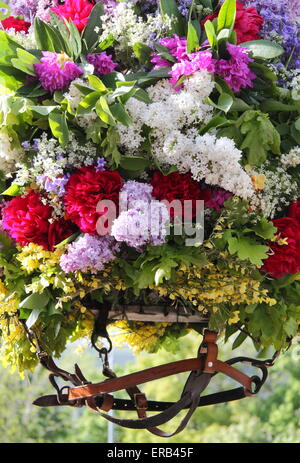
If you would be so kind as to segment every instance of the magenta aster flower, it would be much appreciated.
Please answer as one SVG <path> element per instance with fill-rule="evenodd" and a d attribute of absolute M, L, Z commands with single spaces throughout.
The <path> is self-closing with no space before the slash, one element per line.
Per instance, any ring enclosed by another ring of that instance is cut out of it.
<path fill-rule="evenodd" d="M 215 70 L 214 60 L 210 51 L 200 51 L 195 53 L 187 55 L 189 59 L 186 59 L 174 64 L 171 71 L 168 73 L 173 77 L 169 80 L 172 84 L 176 84 L 179 79 L 183 76 L 188 76 L 200 70 L 206 70 L 209 72 L 214 72 Z"/>
<path fill-rule="evenodd" d="M 112 57 L 112 55 L 107 55 L 105 51 L 99 54 L 88 54 L 87 57 L 88 62 L 94 66 L 94 70 L 95 74 L 99 76 L 107 74 L 113 72 L 118 65 L 117 63 L 113 62 Z"/>
<path fill-rule="evenodd" d="M 228 60 L 221 59 L 216 61 L 216 73 L 220 75 L 234 91 L 239 92 L 243 88 L 249 87 L 253 88 L 253 81 L 257 76 L 251 71 L 248 64 L 254 60 L 248 56 L 246 47 L 237 46 L 229 43 L 227 45 L 227 49 L 230 55 L 230 59 Z"/>
<path fill-rule="evenodd" d="M 51 92 L 58 90 L 64 90 L 72 81 L 80 76 L 83 72 L 81 68 L 76 64 L 64 53 L 59 54 L 57 53 L 47 51 L 43 51 L 43 56 L 39 63 L 34 64 L 34 68 L 37 76 L 43 88 Z"/>

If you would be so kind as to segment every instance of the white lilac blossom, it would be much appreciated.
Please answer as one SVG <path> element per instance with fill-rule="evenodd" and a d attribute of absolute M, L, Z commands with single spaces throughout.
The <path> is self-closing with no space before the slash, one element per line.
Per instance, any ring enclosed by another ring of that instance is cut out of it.
<path fill-rule="evenodd" d="M 14 146 L 14 141 L 13 136 L 10 136 L 8 132 L 4 129 L 0 129 L 0 169 L 3 173 L 8 175 L 14 170 L 17 163 L 21 160 L 24 155 L 24 149 Z"/>
<path fill-rule="evenodd" d="M 164 31 L 169 27 L 163 22 L 161 17 L 147 16 L 147 20 L 143 21 L 141 17 L 137 16 L 134 10 L 134 4 L 124 2 L 120 2 L 116 7 L 112 14 L 107 14 L 102 17 L 102 32 L 100 38 L 101 41 L 105 40 L 111 33 L 117 42 L 115 48 L 120 51 L 128 51 L 129 47 L 138 42 L 144 43 L 148 43 L 148 38 L 155 34 L 158 39 Z"/>
<path fill-rule="evenodd" d="M 134 122 L 129 128 L 119 125 L 118 129 L 120 137 L 120 143 L 132 152 L 139 153 L 139 147 L 145 140 L 142 134 L 142 128 L 144 124 L 152 129 L 151 136 L 153 140 L 153 148 L 154 152 L 159 150 L 165 139 L 172 130 L 182 130 L 186 127 L 192 126 L 209 120 L 213 112 L 212 107 L 204 102 L 205 98 L 209 96 L 214 87 L 214 83 L 212 79 L 211 74 L 205 71 L 200 71 L 185 80 L 185 86 L 180 92 L 176 92 L 171 84 L 168 80 L 163 80 L 148 89 L 148 93 L 151 100 L 150 105 L 135 99 L 130 99 L 125 106 Z"/>
<path fill-rule="evenodd" d="M 91 166 L 97 161 L 97 148 L 93 144 L 88 142 L 83 145 L 79 143 L 71 133 L 71 135 L 69 143 L 66 148 L 62 148 L 57 140 L 52 138 L 48 139 L 47 134 L 44 132 L 39 141 L 36 141 L 37 153 L 33 158 L 31 166 L 19 163 L 16 168 L 18 168 L 15 183 L 21 186 L 23 186 L 28 183 L 35 182 L 37 178 L 44 175 L 51 179 L 55 179 L 66 174 L 68 169 L 80 168 L 82 166 Z"/>
<path fill-rule="evenodd" d="M 297 167 L 300 163 L 300 146 L 295 146 L 297 147 L 292 148 L 288 154 L 285 154 L 281 156 L 280 160 L 281 164 L 285 167 Z"/>
<path fill-rule="evenodd" d="M 244 199 L 251 197 L 254 192 L 250 176 L 243 169 L 240 163 L 242 156 L 242 152 L 236 148 L 234 141 L 226 137 L 216 138 L 216 136 L 208 133 L 202 136 L 198 135 L 196 131 L 191 131 L 185 135 L 178 131 L 173 131 L 165 141 L 160 152 L 156 154 L 160 162 L 167 162 L 171 165 L 175 165 L 181 173 L 191 171 L 192 177 L 198 181 L 205 180 L 206 184 L 218 186 Z"/>
<path fill-rule="evenodd" d="M 268 170 L 270 166 L 267 161 L 260 169 L 249 171 L 250 175 L 264 174 L 265 178 L 265 185 L 263 190 L 256 193 L 251 199 L 249 205 L 252 210 L 259 210 L 262 215 L 267 218 L 273 219 L 277 213 L 283 211 L 285 207 L 289 206 L 293 201 L 297 199 L 299 195 L 297 183 L 293 179 L 286 171 L 286 167 L 277 167 L 275 171 Z"/>
<path fill-rule="evenodd" d="M 71 243 L 68 247 L 67 253 L 63 255 L 60 260 L 60 265 L 66 273 L 78 271 L 96 273 L 104 269 L 105 264 L 115 259 L 115 254 L 119 249 L 119 245 L 111 236 L 93 236 L 88 234 L 84 234 L 78 238 L 75 242 Z"/>
<path fill-rule="evenodd" d="M 87 86 L 87 82 L 84 79 L 76 78 L 70 85 L 68 92 L 64 93 L 64 96 L 68 102 L 71 111 L 75 115 L 77 109 L 79 104 L 83 100 L 84 96 L 75 84 Z M 91 111 L 91 113 L 82 115 L 76 117 L 76 121 L 79 126 L 85 130 L 88 130 L 95 122 L 98 118 L 96 111 Z"/>
<path fill-rule="evenodd" d="M 195 180 L 204 180 L 209 184 L 219 186 L 243 198 L 248 198 L 253 192 L 251 180 L 240 164 L 242 153 L 235 146 L 233 141 L 224 137 L 217 139 L 214 135 L 208 134 L 201 137 L 198 133 L 198 126 L 209 121 L 212 115 L 212 107 L 205 103 L 205 98 L 209 96 L 214 87 L 211 74 L 203 70 L 196 73 L 184 81 L 184 87 L 180 92 L 176 92 L 168 80 L 161 81 L 148 89 L 149 96 L 151 100 L 150 104 L 132 99 L 128 101 L 126 107 L 132 118 L 133 124 L 129 127 L 118 126 L 121 145 L 134 154 L 139 154 L 141 144 L 145 141 L 142 131 L 144 124 L 151 129 L 152 155 L 164 166 L 174 165 L 183 173 L 190 171 Z"/>

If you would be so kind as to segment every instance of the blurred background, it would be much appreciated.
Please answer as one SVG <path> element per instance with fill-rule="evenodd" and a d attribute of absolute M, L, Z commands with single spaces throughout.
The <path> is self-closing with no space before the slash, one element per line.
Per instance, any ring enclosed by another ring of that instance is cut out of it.
<path fill-rule="evenodd" d="M 54 393 L 48 381 L 48 372 L 39 366 L 33 374 L 21 380 L 17 373 L 12 374 L 7 368 L 0 367 L 1 382 L 0 387 L 0 443 L 103 443 L 107 442 L 126 443 L 262 443 L 300 443 L 300 345 L 295 343 L 286 353 L 279 358 L 274 367 L 269 370 L 270 376 L 262 391 L 256 397 L 245 399 L 235 402 L 205 407 L 196 411 L 185 431 L 169 440 L 162 439 L 142 430 L 129 430 L 108 426 L 107 422 L 90 410 L 64 407 L 48 408 L 39 408 L 32 405 L 33 400 L 41 395 Z M 177 352 L 172 353 L 162 350 L 155 354 L 140 354 L 136 357 L 127 349 L 114 349 L 113 356 L 115 371 L 120 375 L 176 360 L 193 357 L 201 340 L 200 336 L 190 334 L 177 343 Z M 98 382 L 102 380 L 101 363 L 96 353 L 88 345 L 81 342 L 70 345 L 68 349 L 59 361 L 59 365 L 70 372 L 77 361 L 89 380 Z M 178 400 L 186 378 L 186 373 L 146 384 L 143 389 L 149 398 L 156 400 Z M 241 355 L 256 356 L 251 343 L 245 343 L 232 353 L 229 345 L 220 345 L 220 356 L 222 360 Z M 214 379 L 208 392 L 234 387 L 233 383 L 219 373 Z M 174 430 L 180 419 L 182 415 L 163 427 L 168 431 Z M 135 418 L 133 412 L 119 412 L 119 416 L 125 418 Z"/>

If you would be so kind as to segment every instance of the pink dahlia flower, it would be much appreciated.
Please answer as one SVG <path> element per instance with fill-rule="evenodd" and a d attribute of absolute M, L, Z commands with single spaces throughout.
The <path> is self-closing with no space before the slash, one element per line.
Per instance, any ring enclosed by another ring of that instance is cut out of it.
<path fill-rule="evenodd" d="M 34 64 L 34 69 L 39 80 L 43 88 L 51 92 L 58 90 L 64 90 L 72 81 L 80 76 L 83 72 L 81 68 L 76 64 L 64 53 L 60 54 L 43 50 L 43 56 L 39 63 Z"/>
<path fill-rule="evenodd" d="M 65 3 L 54 8 L 50 9 L 59 16 L 68 20 L 72 20 L 80 32 L 84 29 L 88 22 L 90 14 L 95 4 L 86 0 L 66 0 Z"/>

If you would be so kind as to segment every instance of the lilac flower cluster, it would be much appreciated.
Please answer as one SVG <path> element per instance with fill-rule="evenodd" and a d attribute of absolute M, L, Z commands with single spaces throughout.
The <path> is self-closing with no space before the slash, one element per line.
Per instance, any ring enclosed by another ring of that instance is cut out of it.
<path fill-rule="evenodd" d="M 111 233 L 118 242 L 125 242 L 130 246 L 142 252 L 143 247 L 147 244 L 156 246 L 164 243 L 167 232 L 167 228 L 169 221 L 169 215 L 167 207 L 161 202 L 153 199 L 151 195 L 153 186 L 133 181 L 127 181 L 121 191 L 121 202 L 123 210 L 114 222 L 112 226 Z"/>
<path fill-rule="evenodd" d="M 84 234 L 75 241 L 69 245 L 67 254 L 62 255 L 60 261 L 60 265 L 65 273 L 79 271 L 95 273 L 103 270 L 105 264 L 115 259 L 115 253 L 119 250 L 119 246 L 111 236 L 93 236 L 88 234 Z"/>
<path fill-rule="evenodd" d="M 11 11 L 14 16 L 24 16 L 25 21 L 32 21 L 37 15 L 41 19 L 47 21 L 49 20 L 49 12 L 51 7 L 56 7 L 60 0 L 14 0 L 10 5 Z"/>
<path fill-rule="evenodd" d="M 96 161 L 96 171 L 104 171 L 105 169 L 105 165 L 106 167 L 107 162 L 103 157 L 99 157 Z"/>
<path fill-rule="evenodd" d="M 248 64 L 254 60 L 248 56 L 246 48 L 228 43 L 227 45 L 227 49 L 230 55 L 231 56 L 229 60 L 222 59 L 216 60 L 215 65 L 215 72 L 221 76 L 228 84 L 234 91 L 239 92 L 243 88 L 249 87 L 253 87 L 253 81 L 257 76 L 251 71 Z"/>
<path fill-rule="evenodd" d="M 117 63 L 113 62 L 112 55 L 107 55 L 105 51 L 99 54 L 88 54 L 87 57 L 88 62 L 94 66 L 94 71 L 95 75 L 100 76 L 110 73 L 115 71 L 115 69 L 118 65 Z"/>
<path fill-rule="evenodd" d="M 81 68 L 76 64 L 64 53 L 59 54 L 57 53 L 47 51 L 43 51 L 43 56 L 39 63 L 34 64 L 34 69 L 39 80 L 43 88 L 51 92 L 58 90 L 64 90 L 72 81 L 81 76 L 83 72 Z"/>
<path fill-rule="evenodd" d="M 27 150 L 31 150 L 38 151 L 39 139 L 35 138 L 32 141 L 33 143 L 27 140 L 21 143 L 22 147 L 26 149 Z"/>
<path fill-rule="evenodd" d="M 71 174 L 67 174 L 65 175 L 60 177 L 52 178 L 47 177 L 46 175 L 38 176 L 37 179 L 38 184 L 42 185 L 45 190 L 49 193 L 51 193 L 58 196 L 59 197 L 63 197 L 65 194 L 65 188 L 68 182 L 70 175 Z"/>
<path fill-rule="evenodd" d="M 278 40 L 285 50 L 284 55 L 281 57 L 281 61 L 290 69 L 296 69 L 300 67 L 300 27 L 299 23 L 300 15 L 300 0 L 246 0 L 246 6 L 255 6 L 260 15 L 264 18 L 265 21 L 262 28 L 261 34 L 264 39 Z"/>

